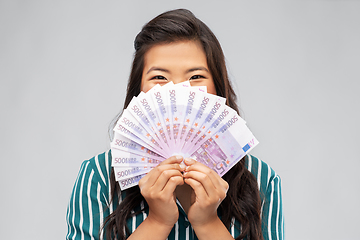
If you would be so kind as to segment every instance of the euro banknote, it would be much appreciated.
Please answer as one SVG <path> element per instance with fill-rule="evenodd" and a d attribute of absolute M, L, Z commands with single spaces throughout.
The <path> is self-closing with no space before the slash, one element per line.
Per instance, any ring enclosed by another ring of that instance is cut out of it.
<path fill-rule="evenodd" d="M 179 84 L 168 83 L 164 85 L 156 85 L 146 93 L 142 92 L 131 100 L 114 127 L 114 137 L 111 143 L 112 157 L 112 166 L 114 170 L 116 179 L 119 183 L 122 190 L 136 186 L 142 177 L 163 161 L 173 155 L 180 155 L 193 158 L 212 169 L 221 176 L 225 174 L 250 151 L 259 143 L 247 126 L 245 121 L 238 114 L 235 110 L 226 105 L 226 99 L 206 92 L 206 86 L 194 87 L 187 81 Z"/>

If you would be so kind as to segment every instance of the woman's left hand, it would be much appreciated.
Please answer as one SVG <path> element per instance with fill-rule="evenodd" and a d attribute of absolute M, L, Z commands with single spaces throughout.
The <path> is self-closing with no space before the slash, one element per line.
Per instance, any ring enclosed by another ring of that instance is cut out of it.
<path fill-rule="evenodd" d="M 187 215 L 189 220 L 193 227 L 199 226 L 203 226 L 214 221 L 218 220 L 217 209 L 222 201 L 226 196 L 227 191 L 229 186 L 227 182 L 220 177 L 217 173 L 205 165 L 194 160 L 189 158 L 185 158 L 184 162 L 187 166 L 184 175 L 184 179 L 185 183 L 189 185 L 193 189 L 193 193 L 191 197 L 191 205 L 188 211 Z"/>

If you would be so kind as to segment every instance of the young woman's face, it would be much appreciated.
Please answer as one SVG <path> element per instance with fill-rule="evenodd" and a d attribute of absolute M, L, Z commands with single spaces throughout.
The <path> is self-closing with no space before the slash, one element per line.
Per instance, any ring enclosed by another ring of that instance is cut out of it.
<path fill-rule="evenodd" d="M 216 95 L 216 91 L 212 76 L 209 71 L 205 54 L 200 44 L 194 41 L 181 41 L 172 43 L 155 45 L 147 51 L 144 57 L 144 66 L 141 84 L 141 90 L 146 92 L 157 84 L 163 85 L 172 80 L 174 84 L 189 80 L 192 86 L 206 86 L 208 93 Z"/>

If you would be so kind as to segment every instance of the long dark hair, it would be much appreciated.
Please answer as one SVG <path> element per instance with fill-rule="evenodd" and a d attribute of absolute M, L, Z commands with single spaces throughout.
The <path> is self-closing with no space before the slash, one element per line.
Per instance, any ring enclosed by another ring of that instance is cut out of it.
<path fill-rule="evenodd" d="M 144 64 L 144 54 L 152 47 L 158 44 L 189 40 L 200 42 L 207 57 L 207 63 L 215 85 L 217 95 L 226 98 L 226 104 L 232 108 L 239 112 L 236 102 L 236 96 L 228 77 L 224 56 L 220 45 L 217 39 L 211 30 L 200 20 L 193 15 L 189 10 L 182 9 L 178 9 L 163 13 L 156 17 L 144 26 L 141 31 L 136 37 L 134 44 L 135 49 L 135 53 L 127 88 L 127 93 L 124 104 L 124 110 L 128 105 L 132 98 L 140 93 L 142 75 Z M 245 160 L 244 158 L 222 177 L 229 183 L 229 189 L 226 197 L 219 207 L 224 225 L 230 229 L 233 217 L 241 223 L 241 235 L 236 238 L 241 240 L 246 236 L 252 240 L 259 240 L 263 239 L 261 231 L 260 204 L 260 198 L 256 180 L 254 176 L 249 172 L 245 166 Z M 146 200 L 142 196 L 137 186 L 124 191 L 126 196 L 120 203 L 113 213 L 109 215 L 105 221 L 104 226 L 105 235 L 107 240 L 117 237 L 117 239 L 126 239 L 126 234 L 130 234 L 125 221 L 134 214 L 133 210 L 140 205 L 141 202 Z M 113 198 L 122 194 L 119 186 L 115 181 L 113 169 L 111 175 L 111 189 Z M 120 117 L 121 113 L 117 117 L 114 122 Z"/>

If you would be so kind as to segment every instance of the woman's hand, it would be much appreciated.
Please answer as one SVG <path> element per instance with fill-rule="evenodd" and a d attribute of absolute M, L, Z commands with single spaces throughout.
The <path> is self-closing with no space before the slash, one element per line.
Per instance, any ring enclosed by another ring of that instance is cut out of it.
<path fill-rule="evenodd" d="M 181 156 L 172 156 L 161 163 L 140 180 L 139 185 L 141 192 L 149 206 L 149 213 L 147 221 L 153 221 L 165 227 L 171 229 L 178 219 L 179 214 L 174 193 L 176 187 L 184 183 L 182 172 L 186 166 L 180 164 L 183 159 Z"/>
<path fill-rule="evenodd" d="M 188 218 L 194 229 L 198 226 L 203 226 L 208 225 L 219 220 L 217 214 L 217 209 L 222 201 L 226 196 L 228 188 L 228 183 L 224 180 L 214 171 L 208 167 L 190 158 L 186 158 L 184 161 L 187 166 L 183 175 L 185 183 L 191 186 L 193 193 L 191 197 L 191 205 L 189 209 L 187 214 Z"/>

